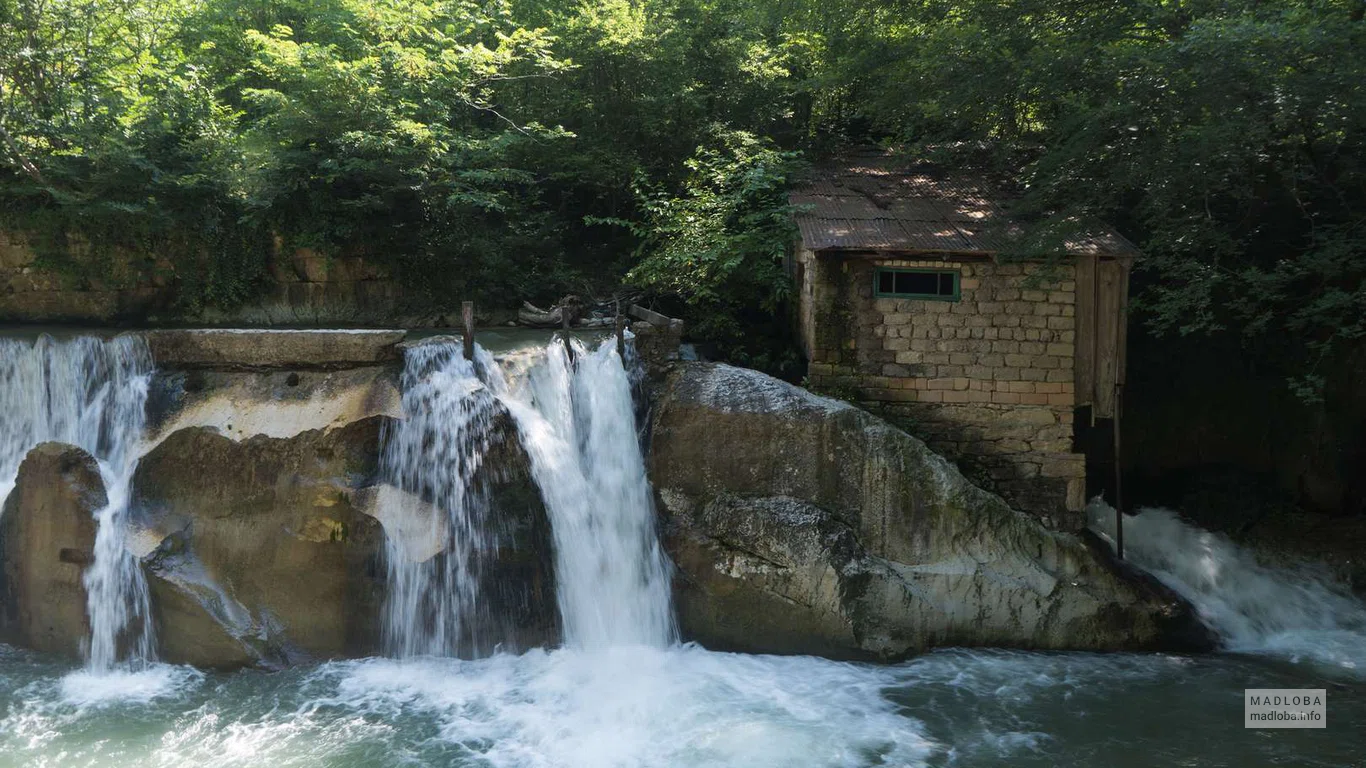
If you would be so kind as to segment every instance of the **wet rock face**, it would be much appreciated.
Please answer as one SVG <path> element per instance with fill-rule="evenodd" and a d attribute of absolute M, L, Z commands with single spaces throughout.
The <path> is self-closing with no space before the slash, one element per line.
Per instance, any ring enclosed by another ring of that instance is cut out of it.
<path fill-rule="evenodd" d="M 46 442 L 32 449 L 21 464 L 16 483 L 0 513 L 0 640 L 42 651 L 79 657 L 82 641 L 88 634 L 83 570 L 92 558 L 96 529 L 94 514 L 106 504 L 106 493 L 95 459 L 76 446 Z"/>
<path fill-rule="evenodd" d="M 206 666 L 285 665 L 309 659 L 366 654 L 377 650 L 383 575 L 379 562 L 383 535 L 379 522 L 352 507 L 351 491 L 376 482 L 380 437 L 387 417 L 369 417 L 330 431 L 312 430 L 282 439 L 260 435 L 237 442 L 208 427 L 189 427 L 170 434 L 141 460 L 133 480 L 133 542 L 140 542 L 158 621 L 159 649 L 166 660 Z"/>
<path fill-rule="evenodd" d="M 1208 645 L 1209 638 L 1186 604 L 1160 586 L 1126 573 L 1077 536 L 1048 531 L 1032 518 L 1009 509 L 1001 499 L 969 484 L 955 467 L 914 438 L 863 411 L 754 372 L 721 364 L 680 364 L 661 388 L 654 413 L 651 471 L 665 517 L 666 546 L 679 567 L 675 597 L 684 634 L 712 646 L 757 652 L 810 653 L 849 658 L 892 659 L 937 646 L 990 646 L 1090 650 L 1151 649 Z"/>
<path fill-rule="evenodd" d="M 552 528 L 541 494 L 532 476 L 530 461 L 510 414 L 503 410 L 494 422 L 495 438 L 491 441 L 485 460 L 475 478 L 476 488 L 489 499 L 488 531 L 493 547 L 484 556 L 478 587 L 487 607 L 480 619 L 485 625 L 474 630 L 485 638 L 494 639 L 504 652 L 558 645 L 562 636 L 556 593 Z M 480 648 L 478 643 L 472 646 L 486 654 L 492 647 Z"/>
<path fill-rule="evenodd" d="M 471 554 L 470 572 L 474 578 L 475 611 L 462 617 L 456 652 L 463 657 L 483 657 L 497 650 L 511 652 L 558 644 L 562 635 L 556 597 L 552 530 L 541 494 L 532 476 L 530 462 L 510 413 L 502 408 L 493 419 L 483 461 L 472 479 L 472 497 L 488 504 L 477 522 L 477 537 L 485 542 Z M 436 573 L 449 573 L 448 560 L 458 548 L 455 539 L 472 534 L 452 525 L 450 513 L 434 505 L 429 495 L 411 494 L 385 482 L 357 490 L 350 498 L 357 509 L 381 522 L 385 536 L 392 538 L 403 555 L 416 563 L 428 564 Z"/>

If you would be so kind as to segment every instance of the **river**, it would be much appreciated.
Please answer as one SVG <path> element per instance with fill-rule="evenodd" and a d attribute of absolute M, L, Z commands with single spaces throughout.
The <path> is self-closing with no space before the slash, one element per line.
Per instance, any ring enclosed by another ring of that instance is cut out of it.
<path fill-rule="evenodd" d="M 1166 510 L 1148 510 L 1125 524 L 1130 559 L 1185 596 L 1222 640 L 1222 652 L 1200 655 L 1055 653 L 945 649 L 892 665 L 713 652 L 677 639 L 630 402 L 631 381 L 612 344 L 548 348 L 541 366 L 512 381 L 485 356 L 468 363 L 448 341 L 409 355 L 408 422 L 387 443 L 393 484 L 431 498 L 451 515 L 440 535 L 454 536 L 478 520 L 477 495 L 458 471 L 479 448 L 469 430 L 487 419 L 468 396 L 502 403 L 519 428 L 555 530 L 556 567 L 566 642 L 560 647 L 467 660 L 454 658 L 463 624 L 482 598 L 471 584 L 477 551 L 439 573 L 391 555 L 390 656 L 312 664 L 279 671 L 218 672 L 158 663 L 153 650 L 130 650 L 118 664 L 92 653 L 85 666 L 0 645 L 0 766 L 263 766 L 477 766 L 532 768 L 875 766 L 1366 766 L 1366 606 L 1310 568 L 1269 567 L 1223 538 L 1191 527 Z M 1326 688 L 1327 728 L 1262 730 L 1242 727 L 1245 688 Z M 43 422 L 11 429 L 10 465 L 26 445 L 53 435 L 80 443 L 83 433 L 54 433 L 61 409 L 47 406 Z M 136 578 L 97 599 L 146 611 Z M 105 413 L 109 387 L 77 389 L 92 396 L 68 406 L 72 413 Z M 1112 513 L 1097 504 L 1093 522 L 1103 536 Z M 108 439 L 84 440 L 109 465 Z M 424 422 L 414 408 L 440 417 Z"/>

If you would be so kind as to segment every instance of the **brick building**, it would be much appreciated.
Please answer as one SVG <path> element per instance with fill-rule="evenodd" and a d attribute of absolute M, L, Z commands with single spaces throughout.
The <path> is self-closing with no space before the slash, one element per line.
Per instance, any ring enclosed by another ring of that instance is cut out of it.
<path fill-rule="evenodd" d="M 801 236 L 790 267 L 798 289 L 799 324 L 812 386 L 854 395 L 868 407 L 898 422 L 955 461 L 972 480 L 1057 528 L 1076 529 L 1084 523 L 1086 457 L 1073 449 L 1076 420 L 1114 419 L 1124 378 L 1125 322 L 1129 270 L 1137 251 L 1132 244 L 1107 228 L 1069 240 L 1051 259 L 1002 259 L 1019 227 L 1000 208 L 1001 199 L 981 179 L 926 164 L 908 166 L 871 153 L 822 172 L 791 195 Z"/>

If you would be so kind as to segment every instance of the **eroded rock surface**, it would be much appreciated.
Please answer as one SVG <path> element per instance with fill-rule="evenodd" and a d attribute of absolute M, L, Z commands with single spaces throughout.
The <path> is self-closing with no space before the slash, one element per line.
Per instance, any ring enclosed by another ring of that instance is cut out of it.
<path fill-rule="evenodd" d="M 850 658 L 892 659 L 937 646 L 989 646 L 1091 650 L 1148 649 L 1206 646 L 1211 640 L 1185 603 L 1153 582 L 1128 573 L 1078 536 L 1050 531 L 964 479 L 955 467 L 915 438 L 848 404 L 822 397 L 756 372 L 723 365 L 679 364 L 661 389 L 654 413 L 651 471 L 666 517 L 666 546 L 680 569 L 675 596 L 684 633 L 708 645 L 756 652 L 811 653 Z"/>
<path fill-rule="evenodd" d="M 106 504 L 106 491 L 95 459 L 79 447 L 58 443 L 43 443 L 30 450 L 20 467 L 17 480 L 0 513 L 0 640 L 42 651 L 78 657 L 82 640 L 88 635 L 83 570 L 92 558 L 96 529 L 94 514 Z"/>
<path fill-rule="evenodd" d="M 348 499 L 352 490 L 375 482 L 384 417 L 370 417 L 333 430 L 311 430 L 289 438 L 255 437 L 237 442 L 206 426 L 174 431 L 141 460 L 133 480 L 134 523 L 147 531 L 133 540 L 157 539 L 157 546 L 146 558 L 162 654 L 167 660 L 209 666 L 230 666 L 251 661 L 270 665 L 372 652 L 377 646 L 379 606 L 383 587 L 378 558 L 383 536 L 378 521 L 355 510 Z"/>

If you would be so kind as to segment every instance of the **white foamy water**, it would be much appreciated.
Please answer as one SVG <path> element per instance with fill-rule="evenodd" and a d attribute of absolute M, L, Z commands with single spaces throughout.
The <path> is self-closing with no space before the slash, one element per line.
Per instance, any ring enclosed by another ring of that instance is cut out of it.
<path fill-rule="evenodd" d="M 558 602 L 568 647 L 593 650 L 624 645 L 666 646 L 677 638 L 671 607 L 669 565 L 657 538 L 653 503 L 637 433 L 630 378 L 611 338 L 593 349 L 573 340 L 573 360 L 565 345 L 552 341 L 542 364 L 532 367 L 527 378 L 511 383 L 502 398 L 516 420 L 550 516 L 554 538 Z"/>
<path fill-rule="evenodd" d="M 1274 655 L 1296 661 L 1307 661 L 1366 676 L 1366 605 L 1313 567 L 1279 567 L 1263 564 L 1252 553 L 1219 534 L 1203 530 L 1181 520 L 1174 511 L 1146 508 L 1138 514 L 1124 517 L 1125 557 L 1186 598 L 1231 651 Z M 1095 500 L 1088 511 L 1092 527 L 1109 540 L 1114 528 L 1114 509 Z"/>
<path fill-rule="evenodd" d="M 45 335 L 32 343 L 0 339 L 0 492 L 8 496 L 24 456 L 38 443 L 53 441 L 76 445 L 96 457 L 107 495 L 107 504 L 95 514 L 98 523 L 92 563 L 83 575 L 91 633 L 86 647 L 90 669 L 110 671 L 121 656 L 139 662 L 154 658 L 154 641 L 147 584 L 136 561 L 126 548 L 124 519 L 145 422 L 145 407 L 153 363 L 143 338 L 125 335 L 107 341 L 87 336 L 59 341 Z"/>
<path fill-rule="evenodd" d="M 1329 693 L 1329 728 L 1292 734 L 1250 733 L 1241 726 L 1244 687 L 1323 687 L 1310 669 L 1253 656 L 940 651 L 894 666 L 850 664 L 812 658 L 711 653 L 693 646 L 659 648 L 636 646 L 586 652 L 566 648 L 468 661 L 440 658 L 355 660 L 278 672 L 198 673 L 182 668 L 164 668 L 162 681 L 140 674 L 127 697 L 105 695 L 106 676 L 83 688 L 57 665 L 0 646 L 0 766 L 92 767 L 209 766 L 216 768 L 372 768 L 376 766 L 449 766 L 463 768 L 972 768 L 1150 768 L 1154 766 L 1357 766 L 1366 713 L 1366 690 L 1355 680 L 1336 685 Z"/>
<path fill-rule="evenodd" d="M 204 673 L 191 667 L 152 663 L 148 663 L 135 670 L 123 669 L 92 671 L 88 669 L 72 672 L 61 679 L 59 686 L 61 703 L 81 708 L 123 705 L 146 704 L 159 699 L 182 695 L 204 680 Z"/>
<path fill-rule="evenodd" d="M 401 708 L 421 710 L 436 718 L 441 736 L 479 756 L 481 764 L 509 768 L 535 767 L 592 768 L 611 766 L 747 766 L 753 768 L 799 766 L 920 765 L 933 748 L 914 719 L 902 717 L 880 691 L 892 680 L 885 670 L 802 657 L 770 657 L 711 653 L 695 647 L 656 648 L 633 646 L 590 651 L 560 650 L 466 662 L 427 660 L 418 663 L 377 660 L 339 665 L 338 699 L 352 706 L 396 715 Z"/>

